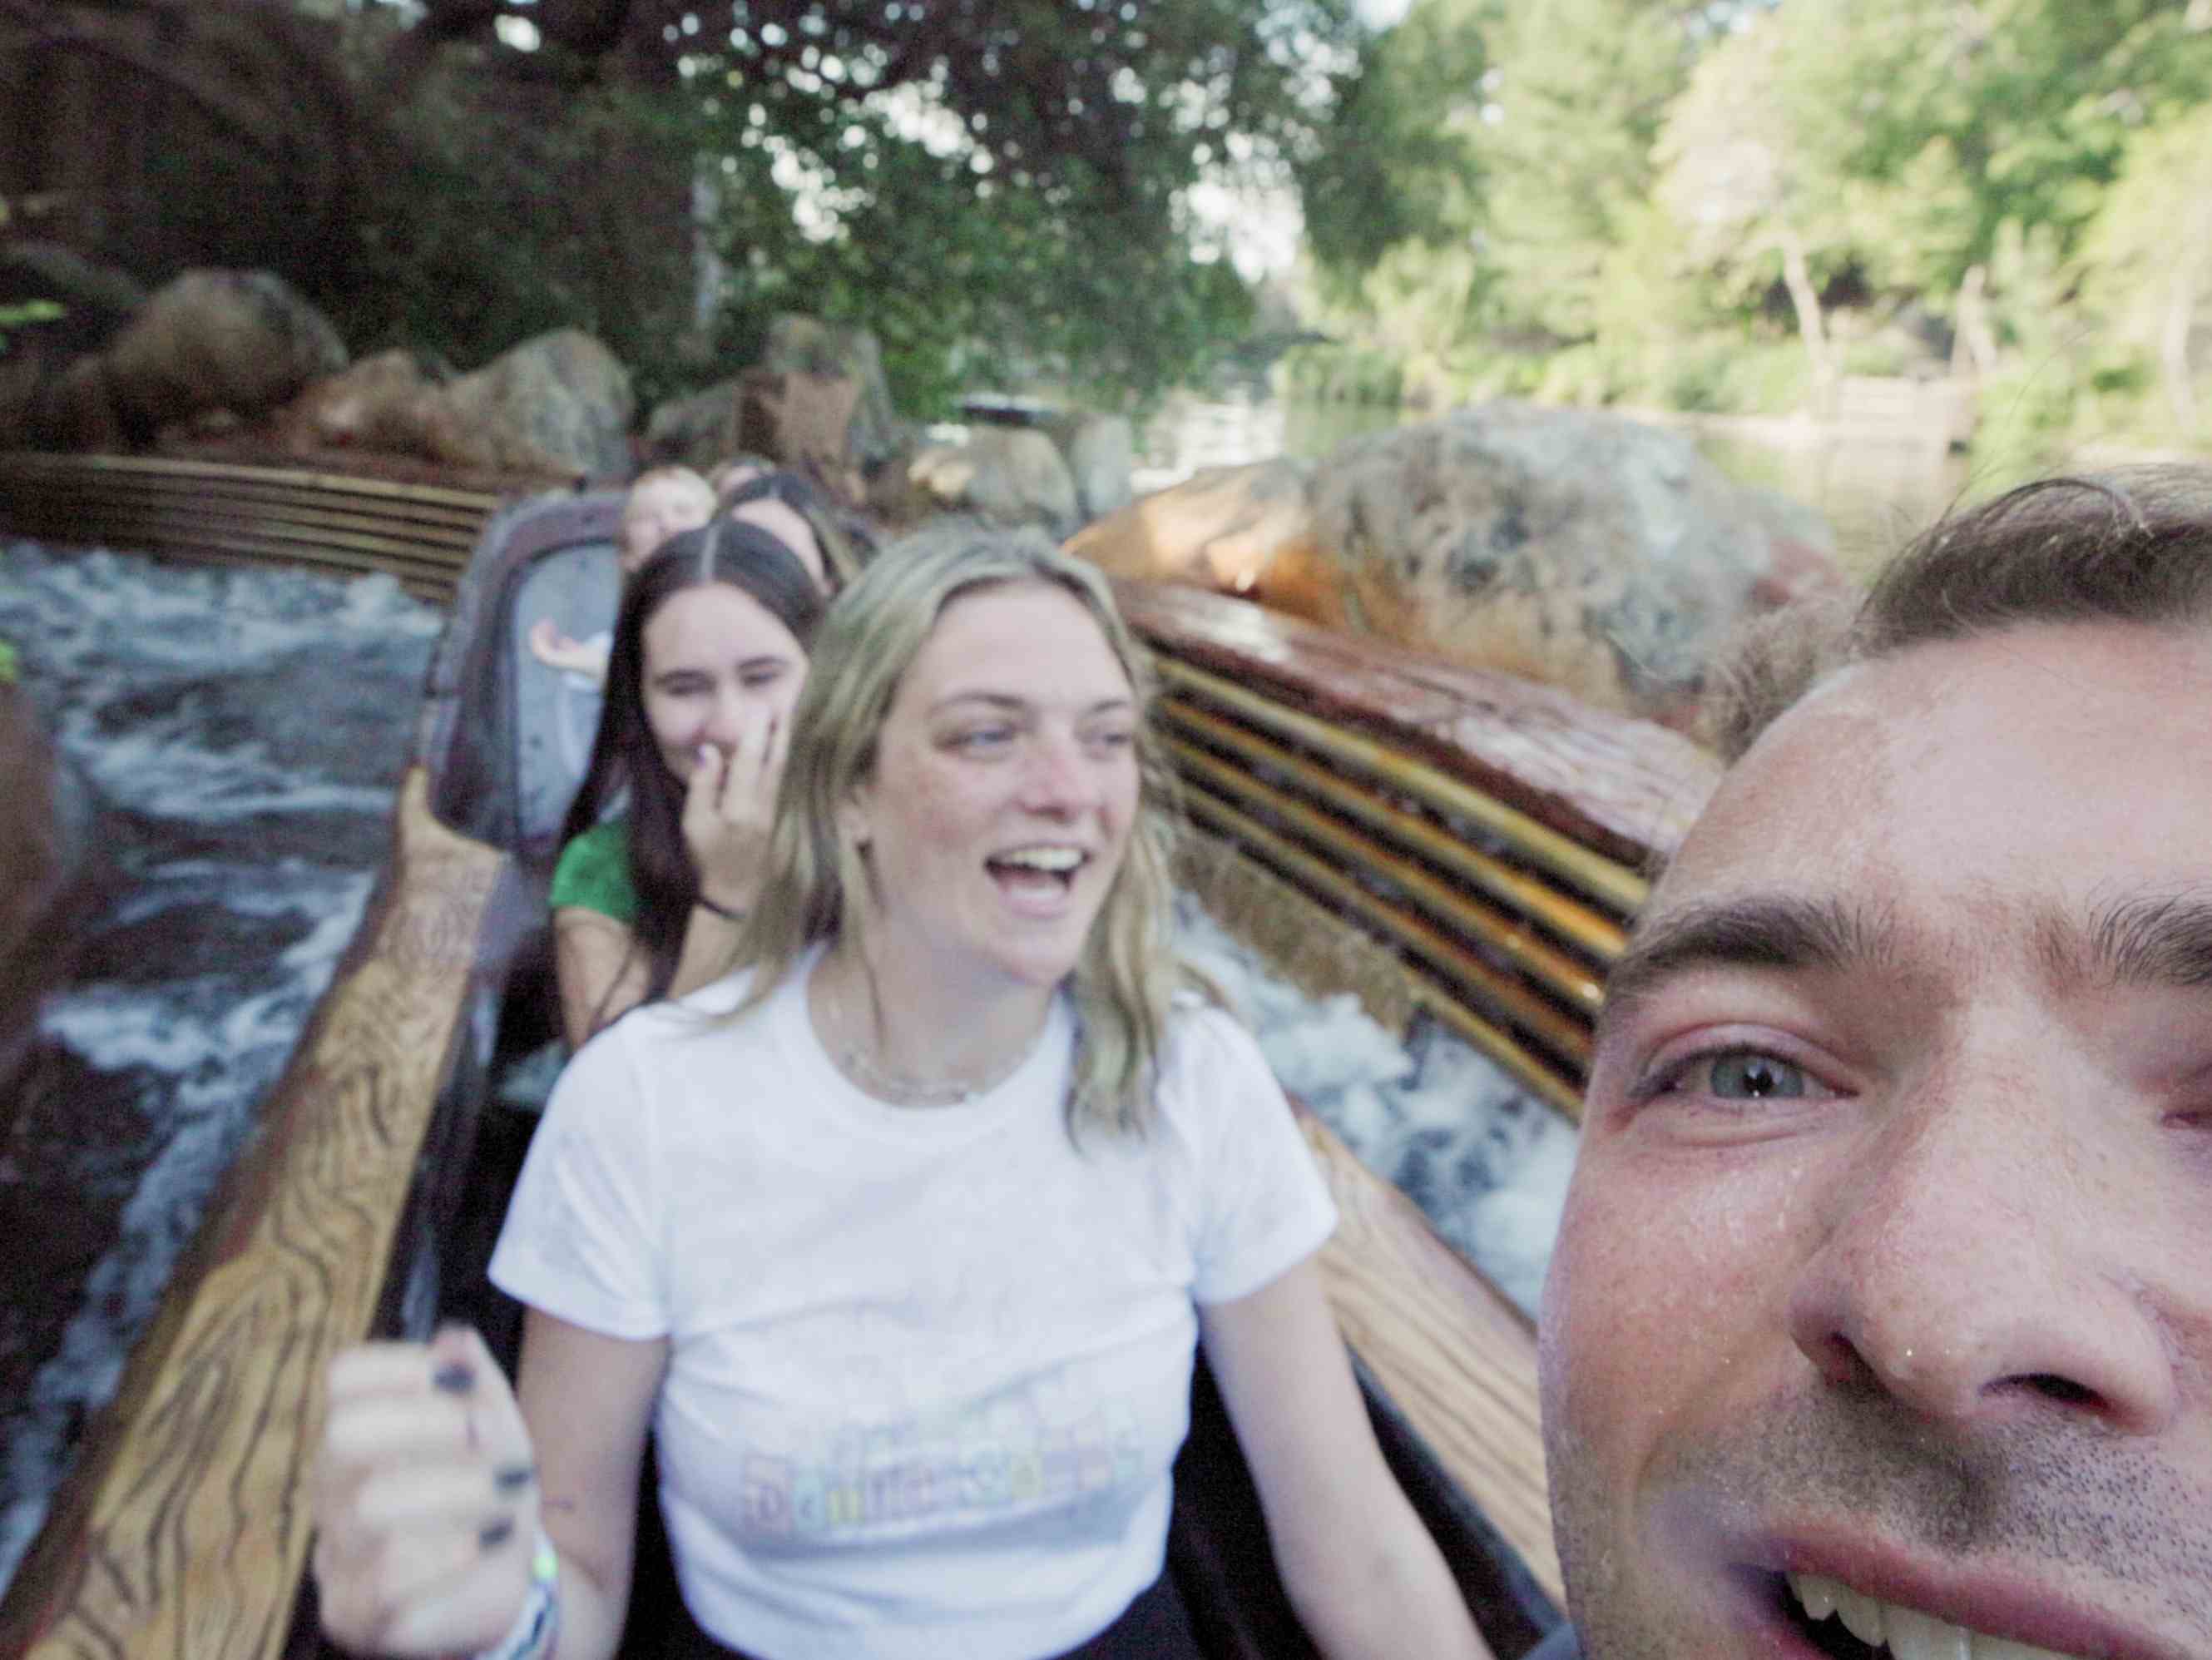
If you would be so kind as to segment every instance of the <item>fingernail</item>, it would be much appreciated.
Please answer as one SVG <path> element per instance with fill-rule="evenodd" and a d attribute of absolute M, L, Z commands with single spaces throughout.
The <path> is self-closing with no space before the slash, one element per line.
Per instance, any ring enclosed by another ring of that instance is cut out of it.
<path fill-rule="evenodd" d="M 474 1376 L 473 1369 L 465 1363 L 457 1361 L 446 1364 L 434 1372 L 431 1381 L 434 1388 L 450 1394 L 463 1395 L 469 1393 L 473 1388 Z"/>
<path fill-rule="evenodd" d="M 502 1517 L 485 1524 L 480 1529 L 478 1536 L 482 1549 L 487 1553 L 495 1549 L 513 1536 L 515 1530 L 515 1523 L 513 1518 Z"/>
<path fill-rule="evenodd" d="M 495 1489 L 502 1494 L 511 1494 L 528 1487 L 537 1474 L 533 1464 L 522 1463 L 505 1466 L 495 1471 L 493 1478 Z"/>

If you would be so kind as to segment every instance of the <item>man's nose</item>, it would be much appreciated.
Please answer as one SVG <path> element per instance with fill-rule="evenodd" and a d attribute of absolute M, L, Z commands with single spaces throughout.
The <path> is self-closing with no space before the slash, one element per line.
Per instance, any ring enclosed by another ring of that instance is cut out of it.
<path fill-rule="evenodd" d="M 1832 1383 L 1875 1385 L 1926 1415 L 1956 1424 L 1987 1423 L 2042 1411 L 2092 1418 L 2123 1433 L 2155 1433 L 2177 1411 L 2178 1388 L 2158 1316 L 2121 1265 L 2127 1201 L 2098 1189 L 2112 1174 L 2069 1139 L 2075 1129 L 2057 1102 L 2021 1085 L 2017 1067 L 1997 1074 L 1964 1061 L 1875 1127 L 1837 1202 L 1826 1238 L 1794 1286 L 1787 1312 L 1793 1341 Z"/>

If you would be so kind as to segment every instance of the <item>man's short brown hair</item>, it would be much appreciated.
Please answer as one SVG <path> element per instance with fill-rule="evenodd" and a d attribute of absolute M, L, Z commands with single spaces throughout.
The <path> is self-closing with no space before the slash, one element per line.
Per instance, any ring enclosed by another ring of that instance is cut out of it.
<path fill-rule="evenodd" d="M 1948 514 L 1916 538 L 1881 575 L 1856 611 L 1828 605 L 1781 612 L 1753 629 L 1717 685 L 1706 730 L 1731 763 L 1826 674 L 1848 665 L 1891 655 L 1917 645 L 1986 634 L 2023 624 L 2108 622 L 2179 628 L 2212 620 L 2212 466 L 2164 465 L 2051 478 L 2024 485 L 1980 506 Z"/>

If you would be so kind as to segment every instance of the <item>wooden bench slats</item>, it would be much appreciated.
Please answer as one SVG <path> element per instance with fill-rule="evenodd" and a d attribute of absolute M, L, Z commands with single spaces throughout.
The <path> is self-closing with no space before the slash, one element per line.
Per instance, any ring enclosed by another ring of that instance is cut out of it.
<path fill-rule="evenodd" d="M 1716 760 L 1688 739 L 1656 725 L 1588 707 L 1556 689 L 1407 652 L 1404 648 L 1267 611 L 1248 601 L 1194 587 L 1121 581 L 1115 588 L 1131 626 L 1174 658 L 1304 710 L 1322 730 L 1379 736 L 1403 760 L 1416 757 L 1557 831 L 1569 845 L 1594 852 L 1634 873 L 1671 852 L 1719 773 Z M 1633 889 L 1613 902 L 1625 915 L 1641 903 Z"/>
<path fill-rule="evenodd" d="M 24 507 L 50 524 L 82 526 L 75 539 L 82 539 L 83 530 L 97 526 L 155 536 L 181 544 L 204 538 L 210 545 L 264 550 L 272 560 L 356 551 L 401 569 L 393 574 L 457 576 L 469 557 L 472 544 L 441 544 L 361 533 L 258 514 L 228 514 L 176 504 L 88 503 L 34 499 Z"/>
<path fill-rule="evenodd" d="M 1498 859 L 1476 850 L 1430 821 L 1352 784 L 1297 752 L 1194 706 L 1168 699 L 1158 708 L 1166 724 L 1265 770 L 1280 774 L 1335 811 L 1378 830 L 1534 920 L 1555 935 L 1607 965 L 1617 958 L 1625 943 L 1625 930 L 1618 921 Z"/>
<path fill-rule="evenodd" d="M 394 480 L 360 472 L 318 471 L 294 465 L 278 467 L 189 457 L 55 454 L 39 452 L 0 452 L 0 466 L 64 473 L 180 479 L 189 481 L 228 480 L 380 499 L 400 507 L 436 505 L 465 511 L 489 512 L 501 498 L 496 494 L 477 489 Z"/>
<path fill-rule="evenodd" d="M 1193 818 L 1232 840 L 1266 854 L 1265 861 L 1299 885 L 1323 894 L 1338 910 L 1370 920 L 1379 931 L 1401 943 L 1410 953 L 1453 977 L 1460 989 L 1473 989 L 1481 1007 L 1492 1007 L 1494 974 L 1444 934 L 1417 918 L 1379 900 L 1326 860 L 1303 849 L 1211 795 L 1193 792 L 1185 800 Z M 1572 1116 L 1579 1113 L 1579 1079 L 1565 1066 L 1530 1049 L 1469 1008 L 1455 1025 L 1462 1035 L 1556 1107 Z M 1455 1006 L 1467 1000 L 1446 994 Z"/>
<path fill-rule="evenodd" d="M 296 526 L 315 526 L 378 538 L 397 544 L 472 551 L 483 519 L 473 520 L 417 520 L 326 500 L 279 500 L 223 489 L 143 489 L 136 484 L 113 490 L 80 480 L 22 480 L 0 476 L 0 486 L 54 508 L 95 514 L 125 506 L 138 511 L 162 511 Z"/>
<path fill-rule="evenodd" d="M 1310 855 L 1320 873 L 1358 869 L 1369 882 L 1379 878 L 1431 915 L 1530 970 L 1548 985 L 1570 993 L 1586 986 L 1594 1006 L 1597 984 L 1579 967 L 1534 937 L 1529 928 L 1465 897 L 1382 848 L 1346 846 L 1330 820 L 1203 751 L 1172 740 L 1170 747 L 1186 772 L 1203 780 L 1213 798 L 1231 797 L 1319 844 Z M 1580 1064 L 1587 1062 L 1589 1045 L 1586 1012 L 1579 1018 L 1552 1005 L 1519 980 L 1429 928 L 1415 933 L 1404 909 L 1372 894 L 1352 914 L 1376 918 L 1418 952 L 1448 956 L 1453 972 L 1500 1013 Z M 1352 905 L 1353 888 L 1365 892 L 1366 881 L 1348 886 L 1340 897 Z"/>
<path fill-rule="evenodd" d="M 1159 662 L 1160 675 L 1172 691 L 1210 703 L 1415 798 L 1448 818 L 1461 820 L 1498 839 L 1517 855 L 1564 879 L 1622 915 L 1633 915 L 1649 894 L 1646 879 L 1618 861 L 1598 854 L 1505 802 L 1374 738 L 1279 702 L 1222 676 L 1170 658 Z"/>

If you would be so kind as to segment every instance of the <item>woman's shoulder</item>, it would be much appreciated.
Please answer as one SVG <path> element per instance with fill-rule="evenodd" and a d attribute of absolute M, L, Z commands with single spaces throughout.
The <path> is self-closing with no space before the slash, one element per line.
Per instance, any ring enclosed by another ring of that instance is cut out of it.
<path fill-rule="evenodd" d="M 627 924 L 635 919 L 639 907 L 629 868 L 626 820 L 617 818 L 597 824 L 570 839 L 562 848 L 556 864 L 548 897 L 550 909 L 580 908 L 599 912 Z"/>
<path fill-rule="evenodd" d="M 1160 1075 L 1163 1089 L 1198 1091 L 1255 1075 L 1273 1082 L 1273 1075 L 1255 1037 L 1233 1008 L 1195 989 L 1179 993 L 1171 1006 L 1160 1053 Z"/>

